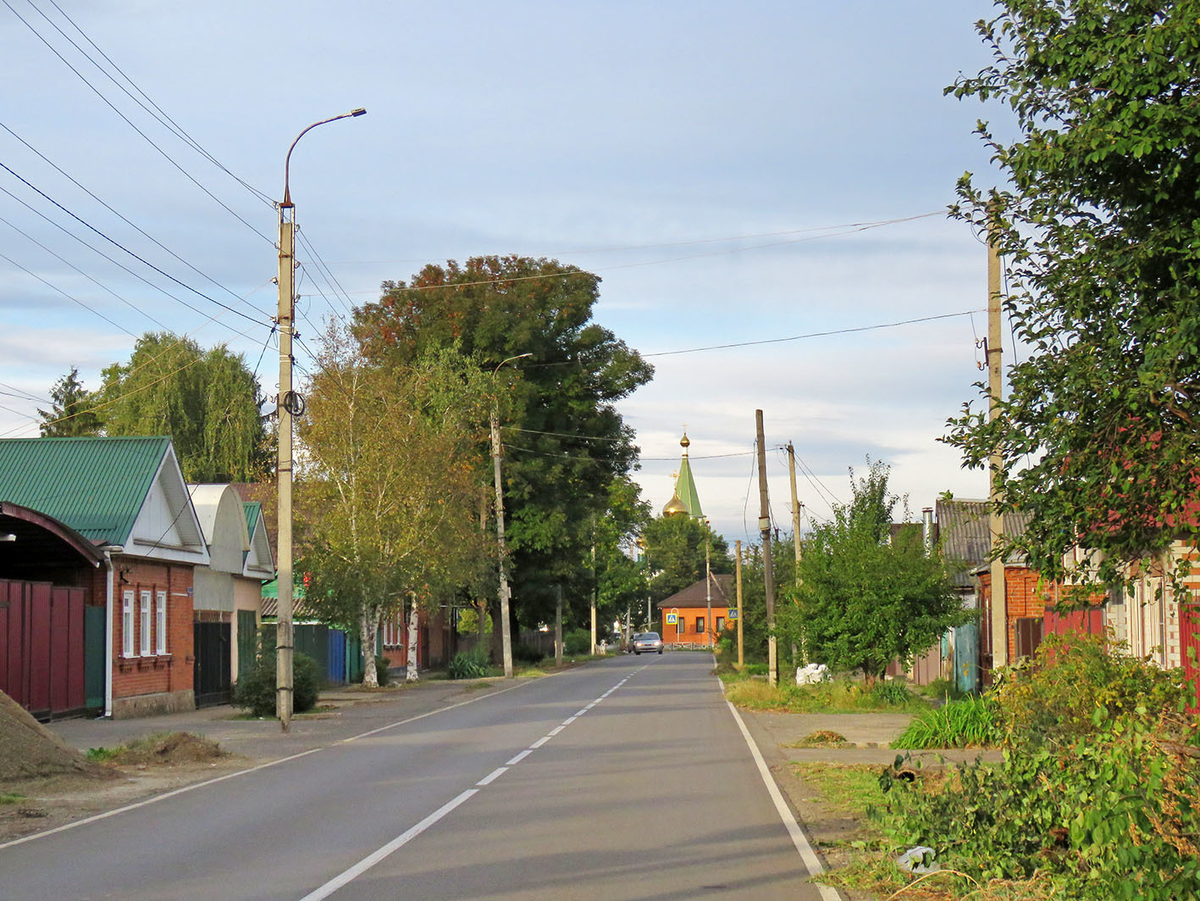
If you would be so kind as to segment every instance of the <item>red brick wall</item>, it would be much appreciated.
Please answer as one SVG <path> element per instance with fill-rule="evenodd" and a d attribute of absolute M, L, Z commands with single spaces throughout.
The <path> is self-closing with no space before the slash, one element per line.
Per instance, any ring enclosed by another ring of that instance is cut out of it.
<path fill-rule="evenodd" d="M 1018 618 L 1029 617 L 1045 618 L 1047 592 L 1053 598 L 1053 585 L 1038 590 L 1038 575 L 1028 568 L 1007 566 L 1005 570 L 1005 580 L 1007 615 L 1007 658 L 1010 664 L 1015 660 L 1016 650 L 1015 622 Z M 981 601 L 981 640 L 984 644 L 982 649 L 985 654 L 990 652 L 991 640 L 991 572 L 984 572 L 978 575 Z"/>
<path fill-rule="evenodd" d="M 148 694 L 189 691 L 193 690 L 193 568 L 188 565 L 152 562 L 130 557 L 115 557 L 113 561 L 114 576 L 113 607 L 113 700 Z M 151 639 L 152 656 L 123 658 L 123 628 L 122 607 L 125 590 L 134 590 L 134 654 L 140 653 L 140 605 L 141 590 L 150 590 L 154 599 L 160 590 L 167 591 L 167 655 L 156 655 L 153 635 Z"/>

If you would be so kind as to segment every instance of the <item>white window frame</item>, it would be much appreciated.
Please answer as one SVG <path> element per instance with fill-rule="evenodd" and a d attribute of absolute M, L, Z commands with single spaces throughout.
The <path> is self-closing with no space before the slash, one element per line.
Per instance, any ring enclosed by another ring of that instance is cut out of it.
<path fill-rule="evenodd" d="M 164 655 L 168 654 L 167 643 L 167 593 L 164 589 L 156 592 L 156 616 L 155 623 L 156 655 Z"/>
<path fill-rule="evenodd" d="M 136 656 L 135 649 L 134 620 L 134 607 L 135 591 L 127 588 L 123 593 L 121 618 L 122 630 L 122 656 L 126 658 L 132 658 Z"/>
<path fill-rule="evenodd" d="M 152 606 L 152 592 L 147 589 L 142 589 L 140 598 L 139 637 L 140 656 L 152 656 L 152 623 L 153 619 Z"/>

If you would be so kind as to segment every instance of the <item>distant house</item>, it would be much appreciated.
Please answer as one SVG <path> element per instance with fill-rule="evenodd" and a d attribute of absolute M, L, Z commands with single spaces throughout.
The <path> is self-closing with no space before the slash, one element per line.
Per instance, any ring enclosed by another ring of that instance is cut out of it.
<path fill-rule="evenodd" d="M 0 636 L 0 688 L 43 719 L 89 708 L 117 718 L 194 708 L 193 610 L 194 569 L 210 562 L 207 546 L 169 437 L 132 437 L 0 439 Z"/>
<path fill-rule="evenodd" d="M 232 686 L 249 650 L 249 662 L 253 663 L 263 583 L 275 577 L 265 526 L 260 529 L 261 505 L 244 503 L 235 489 L 226 483 L 188 486 L 209 551 L 210 563 L 196 568 L 194 606 L 195 610 L 194 631 L 195 662 L 194 685 L 197 706 L 229 702 Z M 257 529 L 257 541 L 251 541 L 251 526 Z"/>
<path fill-rule="evenodd" d="M 686 647 L 707 647 L 716 643 L 720 635 L 730 622 L 730 608 L 736 609 L 735 576 L 728 574 L 713 575 L 709 580 L 702 579 L 658 603 L 660 634 L 665 644 Z"/>

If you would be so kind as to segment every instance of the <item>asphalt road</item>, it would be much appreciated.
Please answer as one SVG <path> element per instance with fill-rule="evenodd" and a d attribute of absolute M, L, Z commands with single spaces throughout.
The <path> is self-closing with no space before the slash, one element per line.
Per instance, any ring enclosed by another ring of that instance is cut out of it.
<path fill-rule="evenodd" d="M 836 898 L 835 892 L 809 883 L 807 867 L 816 866 L 802 835 L 782 817 L 735 715 L 722 697 L 707 654 L 670 653 L 616 658 L 547 678 L 525 681 L 499 693 L 405 722 L 387 723 L 365 734 L 56 833 L 0 848 L 0 899 L 286 899 L 293 901 L 388 899 L 553 899 Z"/>

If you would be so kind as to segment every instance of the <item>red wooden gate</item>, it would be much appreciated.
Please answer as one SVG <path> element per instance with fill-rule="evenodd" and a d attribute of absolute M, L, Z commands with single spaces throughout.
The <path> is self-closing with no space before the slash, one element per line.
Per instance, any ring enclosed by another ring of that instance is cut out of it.
<path fill-rule="evenodd" d="M 84 657 L 84 611 L 86 592 L 83 588 L 54 587 L 48 583 L 0 580 L 0 689 L 36 716 L 47 717 L 84 708 L 86 702 Z"/>

